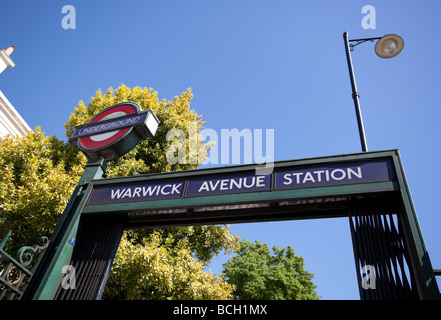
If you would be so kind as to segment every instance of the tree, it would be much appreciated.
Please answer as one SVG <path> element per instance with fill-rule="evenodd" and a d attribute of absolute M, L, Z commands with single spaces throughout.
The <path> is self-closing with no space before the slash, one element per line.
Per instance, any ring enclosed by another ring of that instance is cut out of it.
<path fill-rule="evenodd" d="M 204 124 L 203 117 L 190 108 L 190 102 L 193 96 L 190 88 L 185 91 L 171 101 L 159 100 L 153 89 L 136 87 L 132 89 L 122 85 L 115 90 L 111 87 L 103 94 L 99 89 L 86 106 L 81 100 L 71 115 L 69 120 L 65 125 L 67 138 L 71 135 L 75 126 L 83 124 L 103 109 L 120 102 L 130 101 L 138 103 L 142 110 L 152 110 L 156 115 L 160 123 L 155 136 L 143 141 L 135 148 L 123 157 L 108 163 L 106 176 L 111 177 L 185 170 L 197 168 L 206 158 L 209 145 L 202 143 L 202 138 L 198 135 L 197 146 L 198 153 L 197 162 L 186 161 L 173 164 L 167 161 L 166 154 L 173 141 L 167 141 L 167 133 L 173 129 L 179 129 L 185 132 L 187 148 L 187 159 L 190 148 L 189 143 L 189 126 L 190 122 L 197 124 L 198 134 Z"/>
<path fill-rule="evenodd" d="M 85 122 L 100 111 L 116 103 L 127 101 L 132 101 L 138 103 L 142 110 L 152 110 L 158 118 L 160 124 L 155 136 L 141 142 L 137 147 L 124 156 L 110 163 L 106 172 L 106 177 L 111 177 L 184 170 L 197 168 L 206 157 L 209 146 L 202 143 L 199 136 L 197 140 L 197 162 L 191 161 L 185 161 L 174 163 L 167 161 L 166 152 L 175 141 L 168 141 L 167 134 L 173 129 L 181 129 L 185 134 L 187 160 L 191 149 L 189 140 L 190 136 L 189 123 L 196 123 L 198 133 L 204 124 L 202 117 L 190 108 L 190 102 L 193 96 L 190 88 L 170 101 L 163 100 L 159 101 L 156 93 L 151 89 L 136 87 L 132 89 L 122 85 L 115 90 L 109 88 L 104 94 L 99 90 L 87 106 L 81 101 L 65 126 L 66 130 L 66 136 L 70 136 L 74 127 Z M 182 245 L 184 239 L 192 239 L 185 242 L 190 256 L 195 258 L 204 265 L 208 265 L 213 257 L 223 251 L 230 252 L 237 247 L 238 238 L 230 234 L 227 226 L 200 226 L 165 229 L 157 230 L 158 240 L 164 246 L 173 247 Z M 136 278 L 140 275 L 136 268 L 126 270 L 118 267 L 124 260 L 119 257 L 123 252 L 121 248 L 117 254 L 104 296 L 107 300 L 122 297 L 114 294 L 116 290 L 111 290 L 112 286 L 120 283 L 119 279 L 122 275 L 117 272 L 126 273 L 123 277 Z M 152 230 L 145 230 L 131 233 L 131 241 L 133 245 L 145 246 L 145 239 L 151 239 Z M 143 260 L 142 250 L 138 251 L 137 259 Z M 169 264 L 168 272 L 172 273 L 173 264 Z M 126 298 L 133 297 L 131 293 L 127 292 Z M 230 294 L 224 294 L 223 299 L 229 298 Z M 200 288 L 204 286 L 204 283 L 199 283 Z M 174 254 L 172 249 L 168 254 Z M 214 298 L 220 298 L 217 294 Z M 208 281 L 205 285 L 210 286 Z"/>
<path fill-rule="evenodd" d="M 223 265 L 225 274 L 228 283 L 233 284 L 236 288 L 235 293 L 236 299 L 251 300 L 315 300 L 319 298 L 315 290 L 316 287 L 311 280 L 315 276 L 304 269 L 304 261 L 302 257 L 296 256 L 292 247 L 280 249 L 275 245 L 272 249 L 272 255 L 268 246 L 256 240 L 254 244 L 244 239 L 240 243 L 240 249 L 236 251 L 237 255 L 232 258 Z"/>
<path fill-rule="evenodd" d="M 35 244 L 41 236 L 49 236 L 54 228 L 82 173 L 86 159 L 84 155 L 76 152 L 69 144 L 54 137 L 47 137 L 38 129 L 22 138 L 7 137 L 0 145 L 0 231 L 4 236 L 11 228 L 13 232 L 11 244 L 17 248 L 23 245 Z M 208 265 L 213 257 L 223 251 L 230 252 L 237 247 L 238 238 L 230 233 L 228 226 L 199 226 L 194 227 L 133 231 L 125 235 L 111 272 L 105 294 L 107 299 L 118 298 L 122 299 L 141 298 L 139 292 L 148 292 L 152 287 L 146 282 L 139 282 L 140 287 L 134 287 L 129 282 L 124 286 L 124 279 L 136 279 L 140 277 L 139 271 L 135 268 L 124 269 L 125 263 L 131 260 L 131 267 L 137 263 L 154 276 L 155 260 L 146 258 L 153 248 L 160 248 L 166 262 L 164 269 L 169 274 L 176 274 L 174 268 L 184 264 L 192 265 L 191 276 L 175 276 L 165 281 L 158 279 L 155 289 L 162 293 L 154 296 L 150 294 L 146 295 L 146 299 L 156 297 L 173 299 L 182 296 L 169 288 L 190 287 L 200 290 L 187 290 L 185 297 L 189 299 L 205 298 L 226 299 L 231 298 L 232 286 L 223 283 L 222 277 L 217 278 L 212 274 L 206 274 L 201 267 Z M 192 161 L 173 163 L 167 162 L 166 151 L 174 141 L 167 141 L 167 134 L 173 127 L 185 131 L 187 147 L 189 143 L 189 122 L 196 123 L 198 133 L 204 124 L 201 116 L 189 108 L 192 95 L 190 88 L 170 101 L 159 100 L 153 89 L 136 87 L 132 89 L 122 85 L 115 90 L 110 87 L 104 94 L 99 89 L 87 105 L 81 100 L 65 125 L 67 138 L 71 135 L 74 127 L 84 123 L 100 111 L 118 102 L 131 101 L 138 103 L 143 110 L 153 110 L 161 122 L 155 136 L 143 141 L 133 150 L 115 161 L 109 162 L 105 177 L 111 177 L 184 170 L 197 168 L 205 158 L 209 147 L 198 139 L 197 149 L 198 153 L 197 162 Z M 187 157 L 190 148 L 186 147 Z"/>
<path fill-rule="evenodd" d="M 140 243 L 134 244 L 126 234 L 121 241 L 118 254 L 113 265 L 111 284 L 106 287 L 105 295 L 107 299 L 118 299 L 139 300 L 152 299 L 156 300 L 167 299 L 177 299 L 181 300 L 196 299 L 232 299 L 233 286 L 225 282 L 223 276 L 219 278 L 212 273 L 204 272 L 204 263 L 192 257 L 188 238 L 183 238 L 176 242 L 169 235 L 165 243 L 158 232 L 153 232 Z"/>
<path fill-rule="evenodd" d="M 21 138 L 6 137 L 0 144 L 0 238 L 4 237 L 10 229 L 13 233 L 8 244 L 11 253 L 15 253 L 22 245 L 41 244 L 40 236 L 49 236 L 52 231 L 65 207 L 83 169 L 80 164 L 80 156 L 74 152 L 66 156 L 63 142 L 58 140 L 53 136 L 49 138 L 38 128 Z M 68 164 L 64 159 L 68 159 Z"/>

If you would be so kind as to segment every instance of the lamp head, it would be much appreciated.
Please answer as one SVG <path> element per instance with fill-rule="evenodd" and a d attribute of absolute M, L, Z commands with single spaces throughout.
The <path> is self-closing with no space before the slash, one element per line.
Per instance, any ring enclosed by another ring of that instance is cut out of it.
<path fill-rule="evenodd" d="M 404 42 L 402 38 L 399 36 L 395 34 L 388 34 L 390 35 L 385 35 L 385 36 L 378 40 L 375 46 L 375 51 L 378 56 L 382 58 L 390 58 L 394 57 L 399 54 L 402 50 L 404 46 Z"/>

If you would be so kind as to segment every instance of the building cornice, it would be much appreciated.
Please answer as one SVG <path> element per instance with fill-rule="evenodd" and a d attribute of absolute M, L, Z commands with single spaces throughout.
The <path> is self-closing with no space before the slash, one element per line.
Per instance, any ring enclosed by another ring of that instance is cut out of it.
<path fill-rule="evenodd" d="M 0 90 L 0 141 L 4 139 L 5 136 L 9 134 L 13 136 L 17 136 L 21 137 L 32 131 L 31 129 L 25 121 Z"/>

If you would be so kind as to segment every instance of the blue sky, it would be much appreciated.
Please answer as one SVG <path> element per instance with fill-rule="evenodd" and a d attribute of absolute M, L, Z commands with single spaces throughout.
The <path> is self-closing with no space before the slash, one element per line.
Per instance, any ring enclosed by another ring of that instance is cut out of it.
<path fill-rule="evenodd" d="M 11 57 L 17 66 L 0 74 L 0 89 L 33 129 L 40 125 L 46 133 L 65 139 L 63 125 L 80 100 L 88 102 L 98 89 L 116 88 L 123 83 L 129 86 L 152 87 L 161 99 L 171 99 L 191 86 L 194 94 L 192 108 L 203 115 L 208 127 L 220 133 L 222 129 L 274 129 L 275 160 L 282 160 L 350 153 L 361 151 L 351 93 L 342 36 L 347 30 L 351 39 L 382 36 L 389 33 L 401 34 L 405 42 L 403 52 L 394 59 L 380 59 L 374 54 L 374 43 L 363 43 L 352 54 L 369 150 L 400 149 L 405 170 L 425 241 L 434 268 L 441 268 L 440 234 L 441 218 L 436 203 L 440 178 L 439 119 L 441 115 L 438 93 L 440 89 L 439 34 L 440 1 L 280 1 L 201 1 L 147 1 L 21 0 L 4 2 L 0 6 L 0 48 L 13 44 L 17 48 Z M 231 225 L 232 232 L 251 241 L 257 240 L 281 247 L 292 246 L 297 254 L 304 257 L 307 271 L 314 273 L 318 293 L 325 299 L 359 299 L 348 220 L 344 219 L 298 221 Z M 73 5 L 76 10 L 76 30 L 66 30 L 61 26 L 63 5 Z M 376 29 L 363 29 L 361 23 L 364 16 L 361 12 L 364 5 L 373 5 L 376 10 Z M 212 267 L 217 273 L 228 257 L 220 257 Z"/>

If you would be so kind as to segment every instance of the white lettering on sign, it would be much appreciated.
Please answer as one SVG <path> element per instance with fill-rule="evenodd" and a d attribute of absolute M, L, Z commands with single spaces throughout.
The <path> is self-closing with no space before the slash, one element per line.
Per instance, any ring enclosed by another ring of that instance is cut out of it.
<path fill-rule="evenodd" d="M 103 130 L 107 130 L 121 127 L 122 126 L 126 126 L 139 123 L 141 121 L 141 117 L 137 116 L 137 117 L 120 120 L 104 124 L 99 124 L 81 129 L 77 132 L 77 135 L 82 135 L 89 134 L 102 131 Z"/>
<path fill-rule="evenodd" d="M 284 174 L 283 178 L 284 178 L 283 184 L 286 185 L 297 184 L 314 183 L 334 181 L 338 181 L 346 179 L 349 180 L 358 179 L 362 179 L 362 174 L 361 167 L 357 167 L 356 170 L 349 168 L 329 170 L 321 170 L 301 172 L 296 172 L 288 173 Z"/>
<path fill-rule="evenodd" d="M 209 191 L 207 192 L 213 191 L 224 190 L 241 189 L 245 189 L 259 187 L 265 187 L 265 176 L 254 176 L 250 177 L 246 177 L 225 179 L 211 181 L 204 181 L 197 192 L 205 191 Z"/>
<path fill-rule="evenodd" d="M 154 186 L 133 187 L 111 189 L 111 199 L 139 198 L 162 195 L 167 196 L 165 195 L 181 194 L 179 189 L 182 185 L 182 183 L 177 184 L 153 185 Z"/>

